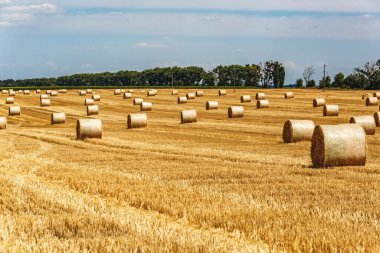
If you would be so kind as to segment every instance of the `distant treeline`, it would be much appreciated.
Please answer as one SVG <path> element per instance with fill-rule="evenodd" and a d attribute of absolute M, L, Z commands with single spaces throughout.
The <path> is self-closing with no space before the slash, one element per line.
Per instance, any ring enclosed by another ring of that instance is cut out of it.
<path fill-rule="evenodd" d="M 204 68 L 195 66 L 185 67 L 172 67 L 148 69 L 140 72 L 127 70 L 111 73 L 112 72 L 97 73 L 77 74 L 55 78 L 38 78 L 19 80 L 8 79 L 0 81 L 0 86 L 5 87 L 26 87 L 30 86 L 37 87 L 53 87 L 96 86 L 155 86 L 153 87 L 168 86 L 220 86 L 243 87 L 283 87 L 285 79 L 285 69 L 282 63 L 271 61 L 258 64 L 248 64 L 244 66 L 240 65 L 218 66 L 210 71 L 206 71 Z"/>

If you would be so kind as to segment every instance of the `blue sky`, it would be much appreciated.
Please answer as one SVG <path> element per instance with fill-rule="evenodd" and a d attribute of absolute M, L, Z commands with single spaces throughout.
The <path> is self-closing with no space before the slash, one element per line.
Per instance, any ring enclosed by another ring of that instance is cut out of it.
<path fill-rule="evenodd" d="M 323 64 L 327 64 L 328 74 L 333 75 L 340 71 L 348 74 L 356 67 L 369 60 L 380 58 L 380 1 L 374 0 L 225 0 L 195 0 L 191 1 L 175 0 L 111 0 L 107 1 L 91 0 L 76 1 L 0 0 L 0 79 L 15 78 L 48 77 L 87 72 L 115 71 L 127 69 L 141 70 L 147 68 L 177 65 L 181 66 L 198 65 L 210 70 L 220 64 L 238 64 L 257 63 L 268 60 L 277 60 L 284 63 L 287 71 L 286 83 L 294 83 L 296 78 L 302 77 L 303 68 L 313 65 L 317 71 L 313 79 L 320 80 Z"/>

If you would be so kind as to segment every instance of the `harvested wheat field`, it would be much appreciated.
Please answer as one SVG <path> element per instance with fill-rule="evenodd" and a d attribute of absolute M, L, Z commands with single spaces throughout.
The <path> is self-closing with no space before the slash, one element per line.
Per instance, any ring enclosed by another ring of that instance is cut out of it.
<path fill-rule="evenodd" d="M 73 252 L 82 251 L 123 252 L 127 251 L 150 252 L 380 252 L 380 128 L 376 128 L 376 135 L 366 135 L 368 148 L 366 167 L 334 167 L 326 169 L 313 169 L 310 155 L 311 141 L 284 144 L 282 138 L 282 130 L 286 120 L 311 120 L 316 124 L 347 124 L 351 116 L 372 115 L 379 110 L 378 106 L 367 107 L 361 98 L 363 91 L 293 90 L 295 98 L 285 99 L 283 90 L 227 90 L 227 96 L 219 96 L 218 90 L 204 90 L 204 96 L 190 100 L 185 104 L 177 104 L 178 97 L 197 90 L 178 90 L 178 95 L 172 95 L 172 90 L 158 90 L 157 95 L 148 97 L 136 89 L 131 99 L 142 97 L 145 102 L 153 102 L 153 111 L 147 111 L 147 128 L 127 129 L 127 116 L 131 113 L 140 113 L 140 106 L 134 106 L 132 100 L 123 99 L 123 95 L 114 95 L 114 90 L 92 90 L 101 96 L 101 101 L 94 101 L 99 107 L 99 114 L 88 117 L 83 97 L 73 90 L 51 98 L 50 107 L 41 107 L 39 95 L 32 92 L 28 95 L 16 94 L 14 106 L 21 106 L 21 116 L 8 116 L 7 94 L 0 94 L 0 116 L 7 116 L 7 128 L 0 131 L 1 152 L 0 167 L 0 251 L 14 251 Z M 76 121 L 83 118 L 102 119 L 102 139 L 76 140 Z M 339 116 L 323 118 L 323 107 L 312 107 L 315 97 L 325 98 L 327 104 L 339 105 Z M 240 103 L 240 96 L 247 95 L 254 97 L 257 92 L 265 92 L 270 108 L 256 109 L 256 103 Z M 193 110 L 197 111 L 197 123 L 181 124 L 181 110 Z M 244 106 L 244 118 L 228 118 L 229 106 Z M 66 113 L 66 123 L 51 125 L 51 115 L 55 112 Z M 205 110 L 206 101 L 218 101 L 218 110 Z"/>

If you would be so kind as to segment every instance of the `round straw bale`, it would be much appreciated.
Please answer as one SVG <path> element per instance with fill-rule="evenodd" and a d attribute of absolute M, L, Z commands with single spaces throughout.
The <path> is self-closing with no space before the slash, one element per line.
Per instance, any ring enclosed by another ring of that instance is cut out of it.
<path fill-rule="evenodd" d="M 100 114 L 99 113 L 99 109 L 98 105 L 91 105 L 87 106 L 87 116 L 94 115 Z"/>
<path fill-rule="evenodd" d="M 61 124 L 66 122 L 66 117 L 65 113 L 52 113 L 51 116 L 51 124 Z"/>
<path fill-rule="evenodd" d="M 218 109 L 218 101 L 207 101 L 206 104 L 206 110 L 209 110 Z"/>
<path fill-rule="evenodd" d="M 189 123 L 193 123 L 197 122 L 197 111 L 195 110 L 182 110 L 181 113 L 181 122 L 182 124 Z"/>
<path fill-rule="evenodd" d="M 30 94 L 30 90 L 24 90 L 23 93 L 25 95 L 29 95 Z"/>
<path fill-rule="evenodd" d="M 8 94 L 8 90 L 2 90 L 2 94 Z"/>
<path fill-rule="evenodd" d="M 228 117 L 231 118 L 237 118 L 244 117 L 244 108 L 241 106 L 232 106 L 228 108 Z"/>
<path fill-rule="evenodd" d="M 203 91 L 196 91 L 196 97 L 203 97 L 204 93 Z"/>
<path fill-rule="evenodd" d="M 40 106 L 44 107 L 45 106 L 50 106 L 51 104 L 51 103 L 50 99 L 41 99 L 40 102 Z"/>
<path fill-rule="evenodd" d="M 187 103 L 187 97 L 178 97 L 177 102 L 179 103 L 177 104 L 182 104 Z"/>
<path fill-rule="evenodd" d="M 123 98 L 126 99 L 131 99 L 132 97 L 132 93 L 131 93 L 127 92 L 129 93 L 124 93 Z"/>
<path fill-rule="evenodd" d="M 178 90 L 172 90 L 172 95 L 178 95 Z"/>
<path fill-rule="evenodd" d="M 285 91 L 284 96 L 286 99 L 290 98 L 294 98 L 294 93 L 292 92 L 286 92 Z"/>
<path fill-rule="evenodd" d="M 323 111 L 323 116 L 339 116 L 339 106 L 337 105 L 325 105 Z"/>
<path fill-rule="evenodd" d="M 379 99 L 380 99 L 380 92 L 374 92 L 373 95 L 373 97 L 375 97 Z"/>
<path fill-rule="evenodd" d="M 267 100 L 257 100 L 256 105 L 256 106 L 258 109 L 265 108 L 269 108 L 269 101 Z"/>
<path fill-rule="evenodd" d="M 141 105 L 143 103 L 143 99 L 141 98 L 136 98 L 133 100 L 133 104 L 136 105 Z"/>
<path fill-rule="evenodd" d="M 0 117 L 0 129 L 6 129 L 7 121 L 6 117 Z"/>
<path fill-rule="evenodd" d="M 157 94 L 155 90 L 150 90 L 147 92 L 147 96 L 155 96 Z"/>
<path fill-rule="evenodd" d="M 186 95 L 187 99 L 195 99 L 196 95 L 195 93 L 187 93 Z"/>
<path fill-rule="evenodd" d="M 76 131 L 77 139 L 83 140 L 87 138 L 102 138 L 102 123 L 100 119 L 78 119 L 77 122 Z"/>
<path fill-rule="evenodd" d="M 150 102 L 142 102 L 140 106 L 140 111 L 151 111 L 152 109 L 152 103 Z"/>
<path fill-rule="evenodd" d="M 92 99 L 95 101 L 100 101 L 101 99 L 100 95 L 92 95 Z"/>
<path fill-rule="evenodd" d="M 51 90 L 46 90 L 46 94 L 50 94 L 51 92 Z"/>
<path fill-rule="evenodd" d="M 14 97 L 7 97 L 6 100 L 6 104 L 14 104 Z"/>
<path fill-rule="evenodd" d="M 79 95 L 82 96 L 84 96 L 88 93 L 84 90 L 80 90 L 82 91 L 79 91 Z"/>
<path fill-rule="evenodd" d="M 227 94 L 226 90 L 219 90 L 219 96 L 225 96 Z"/>
<path fill-rule="evenodd" d="M 13 91 L 9 91 L 9 96 L 16 96 L 16 92 L 12 90 Z"/>
<path fill-rule="evenodd" d="M 313 100 L 313 107 L 317 107 L 324 106 L 326 103 L 324 98 L 316 98 L 314 99 Z"/>
<path fill-rule="evenodd" d="M 10 106 L 9 109 L 9 116 L 21 115 L 21 111 L 20 106 Z"/>
<path fill-rule="evenodd" d="M 57 96 L 58 94 L 58 92 L 56 91 L 51 91 L 50 94 L 50 96 Z"/>
<path fill-rule="evenodd" d="M 61 89 L 60 88 L 59 93 L 67 93 L 67 89 Z"/>
<path fill-rule="evenodd" d="M 243 103 L 251 102 L 251 96 L 249 95 L 242 95 L 240 99 L 242 104 Z"/>
<path fill-rule="evenodd" d="M 86 99 L 85 100 L 84 105 L 86 106 L 90 105 L 94 105 L 95 103 L 93 99 L 88 98 Z"/>
<path fill-rule="evenodd" d="M 380 112 L 375 112 L 374 114 L 375 124 L 376 122 L 376 127 L 380 127 Z"/>
<path fill-rule="evenodd" d="M 114 91 L 114 95 L 120 95 L 121 94 L 121 90 L 119 89 L 115 89 Z"/>
<path fill-rule="evenodd" d="M 89 94 L 90 94 L 94 91 L 91 89 L 86 89 L 86 93 Z"/>
<path fill-rule="evenodd" d="M 49 95 L 45 94 L 41 94 L 40 96 L 40 100 L 43 99 L 48 99 L 49 97 Z"/>
<path fill-rule="evenodd" d="M 312 162 L 314 167 L 347 166 L 364 166 L 366 162 L 367 145 L 366 144 L 366 135 L 364 129 L 358 124 L 343 124 L 341 125 L 324 125 L 316 126 L 312 138 L 311 154 Z"/>
<path fill-rule="evenodd" d="M 256 97 L 255 95 L 256 100 L 264 100 L 266 98 L 266 94 L 264 93 L 256 93 Z"/>
<path fill-rule="evenodd" d="M 367 98 L 366 99 L 366 106 L 374 106 L 378 105 L 378 98 L 376 97 L 369 97 Z"/>
<path fill-rule="evenodd" d="M 128 89 L 128 93 L 134 93 L 134 89 Z"/>
<path fill-rule="evenodd" d="M 364 115 L 362 116 L 352 116 L 349 121 L 349 123 L 355 123 L 361 125 L 365 131 L 367 135 L 375 135 L 376 129 L 376 125 L 375 118 L 371 115 Z"/>
<path fill-rule="evenodd" d="M 41 91 L 42 90 L 38 89 L 37 88 L 36 93 L 41 93 Z"/>
<path fill-rule="evenodd" d="M 310 120 L 287 120 L 284 125 L 283 130 L 283 142 L 286 143 L 293 143 L 306 140 L 310 141 L 312 138 L 313 133 L 315 126 L 314 122 Z"/>
<path fill-rule="evenodd" d="M 142 128 L 147 126 L 147 115 L 144 113 L 134 113 L 128 115 L 128 119 L 127 122 L 128 128 Z"/>

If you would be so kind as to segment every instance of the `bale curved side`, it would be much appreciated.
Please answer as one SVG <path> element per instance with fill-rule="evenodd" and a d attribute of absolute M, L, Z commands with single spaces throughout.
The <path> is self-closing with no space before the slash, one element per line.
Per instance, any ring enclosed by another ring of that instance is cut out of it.
<path fill-rule="evenodd" d="M 77 139 L 82 140 L 86 139 L 87 138 L 102 138 L 102 123 L 100 119 L 79 119 L 78 121 L 77 119 L 76 131 Z"/>
<path fill-rule="evenodd" d="M 283 130 L 283 142 L 286 143 L 293 143 L 303 141 L 310 141 L 312 138 L 313 133 L 315 126 L 314 122 L 310 120 L 287 120 L 284 125 Z"/>

